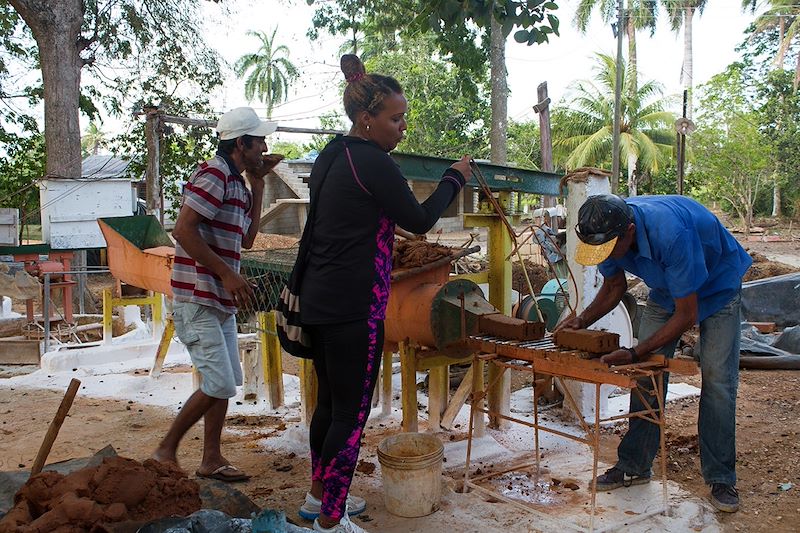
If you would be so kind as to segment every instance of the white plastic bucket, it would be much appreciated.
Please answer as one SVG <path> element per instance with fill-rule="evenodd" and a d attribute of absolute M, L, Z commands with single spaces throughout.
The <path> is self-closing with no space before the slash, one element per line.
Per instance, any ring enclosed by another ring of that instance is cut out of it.
<path fill-rule="evenodd" d="M 438 509 L 441 497 L 441 475 L 444 445 L 433 435 L 418 433 L 402 433 L 385 438 L 378 446 L 378 458 L 382 468 L 382 474 L 385 506 L 390 513 L 404 517 L 419 517 L 429 515 Z"/>

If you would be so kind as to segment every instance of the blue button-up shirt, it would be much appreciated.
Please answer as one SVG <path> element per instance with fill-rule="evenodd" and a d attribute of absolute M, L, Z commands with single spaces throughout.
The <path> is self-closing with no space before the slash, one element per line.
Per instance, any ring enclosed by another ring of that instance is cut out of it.
<path fill-rule="evenodd" d="M 712 213 L 696 201 L 682 196 L 640 196 L 624 200 L 632 208 L 636 228 L 635 243 L 621 259 L 608 259 L 598 266 L 602 276 L 609 277 L 623 270 L 640 277 L 651 290 L 650 298 L 668 311 L 674 311 L 674 300 L 697 292 L 698 304 L 698 319 L 702 321 L 724 307 L 739 291 L 742 277 L 752 263 L 752 259 Z"/>

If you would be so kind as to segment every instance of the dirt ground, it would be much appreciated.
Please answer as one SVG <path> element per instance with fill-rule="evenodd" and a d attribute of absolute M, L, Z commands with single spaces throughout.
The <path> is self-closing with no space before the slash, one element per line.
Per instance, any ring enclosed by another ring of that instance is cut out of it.
<path fill-rule="evenodd" d="M 738 470 L 742 509 L 737 514 L 718 514 L 724 531 L 769 532 L 797 531 L 800 526 L 800 444 L 796 422 L 800 414 L 800 373 L 789 371 L 741 371 L 737 412 Z M 120 455 L 142 460 L 147 458 L 171 422 L 173 415 L 165 409 L 118 400 L 91 399 L 78 395 L 48 459 L 52 462 L 90 455 L 108 444 L 114 445 Z M 307 489 L 308 461 L 296 453 L 266 451 L 257 441 L 286 429 L 286 422 L 277 416 L 229 416 L 223 439 L 223 450 L 229 460 L 253 476 L 251 480 L 236 486 L 259 506 L 285 509 L 291 516 Z M 2 388 L 0 392 L 0 471 L 28 470 L 61 398 L 60 392 L 41 390 L 17 390 Z M 669 478 L 699 497 L 706 498 L 709 492 L 700 475 L 696 425 L 698 398 L 690 398 L 670 404 L 668 411 Z M 180 464 L 190 473 L 197 467 L 201 450 L 202 426 L 197 426 L 188 433 L 179 451 Z M 617 443 L 624 425 L 605 432 L 602 461 L 613 462 Z M 398 430 L 369 423 L 365 444 L 372 447 L 386 431 Z M 360 477 L 373 475 L 369 457 L 356 474 L 354 485 L 358 491 Z M 380 493 L 366 493 L 371 501 L 380 505 Z M 458 441 L 466 435 L 457 430 L 451 437 Z M 699 378 L 684 380 L 699 387 Z"/>
<path fill-rule="evenodd" d="M 800 417 L 800 371 L 759 371 L 741 371 L 737 411 L 738 484 L 743 506 L 737 514 L 717 514 L 725 532 L 800 532 L 800 442 L 797 421 Z M 48 458 L 48 463 L 90 455 L 111 443 L 120 455 L 140 460 L 146 459 L 166 431 L 174 416 L 171 411 L 130 401 L 87 398 L 79 394 Z M 308 461 L 296 453 L 268 451 L 257 441 L 285 430 L 288 420 L 266 415 L 257 417 L 241 416 L 229 417 L 223 439 L 223 450 L 230 461 L 253 476 L 251 480 L 236 486 L 259 506 L 285 509 L 292 516 L 307 491 Z M 54 391 L 0 388 L 0 471 L 29 470 L 63 393 Z M 707 498 L 708 492 L 700 474 L 696 425 L 699 399 L 689 398 L 670 404 L 668 411 L 669 478 L 700 498 Z M 800 240 L 774 242 L 742 242 L 748 250 L 800 267 Z M 179 451 L 180 464 L 191 474 L 198 465 L 202 441 L 202 425 L 197 425 L 188 433 Z M 604 439 L 604 461 L 612 463 L 622 426 L 609 429 Z M 400 430 L 369 423 L 365 440 L 372 445 L 384 432 Z M 353 487 L 360 487 L 360 478 L 376 475 L 366 463 L 357 472 Z M 380 493 L 374 491 L 365 493 L 372 505 L 380 505 Z M 692 385 L 700 386 L 700 377 L 681 378 Z M 465 436 L 459 428 L 451 438 L 457 441 Z M 368 515 L 361 525 L 370 528 Z"/>
<path fill-rule="evenodd" d="M 756 531 L 787 532 L 800 530 L 800 433 L 796 423 L 800 415 L 800 372 L 743 370 L 740 374 L 740 382 L 737 404 L 737 473 L 741 504 L 740 512 L 732 514 L 719 513 L 718 518 L 726 531 Z M 707 498 L 709 490 L 701 477 L 696 423 L 700 399 L 696 397 L 677 401 L 668 407 L 668 477 L 698 496 Z M 700 388 L 700 376 L 693 376 L 679 379 Z"/>

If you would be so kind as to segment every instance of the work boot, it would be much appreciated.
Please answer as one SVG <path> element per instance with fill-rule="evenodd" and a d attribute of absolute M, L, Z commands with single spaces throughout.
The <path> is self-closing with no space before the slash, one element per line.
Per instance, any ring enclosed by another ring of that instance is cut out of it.
<path fill-rule="evenodd" d="M 737 489 L 733 486 L 722 483 L 713 483 L 711 487 L 711 496 L 710 501 L 714 507 L 721 511 L 730 513 L 737 512 L 739 508 L 739 497 Z"/>
<path fill-rule="evenodd" d="M 321 501 L 308 492 L 302 505 L 299 510 L 299 515 L 306 520 L 314 520 L 319 516 L 321 507 Z M 365 511 L 366 507 L 366 501 L 362 498 L 348 493 L 346 501 L 347 514 L 350 516 L 355 516 Z"/>
<path fill-rule="evenodd" d="M 651 478 L 650 474 L 640 476 L 627 474 L 617 467 L 612 467 L 603 474 L 597 477 L 596 482 L 596 486 L 597 490 L 607 491 L 616 489 L 622 487 L 629 487 L 633 485 L 637 485 L 649 483 Z"/>
<path fill-rule="evenodd" d="M 367 531 L 350 521 L 349 517 L 346 513 L 340 520 L 340 523 L 331 528 L 326 529 L 321 526 L 318 519 L 314 520 L 313 529 L 315 532 L 330 533 L 368 533 Z"/>

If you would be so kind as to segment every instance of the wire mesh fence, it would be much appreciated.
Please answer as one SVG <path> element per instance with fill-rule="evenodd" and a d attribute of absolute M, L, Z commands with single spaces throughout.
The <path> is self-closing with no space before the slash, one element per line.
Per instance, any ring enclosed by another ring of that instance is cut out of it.
<path fill-rule="evenodd" d="M 298 254 L 299 246 L 288 248 L 247 251 L 243 250 L 241 256 L 241 274 L 255 285 L 255 295 L 253 299 L 239 309 L 237 320 L 241 332 L 257 332 L 260 328 L 257 313 L 263 311 L 270 311 L 276 308 L 283 287 L 287 283 Z"/>

